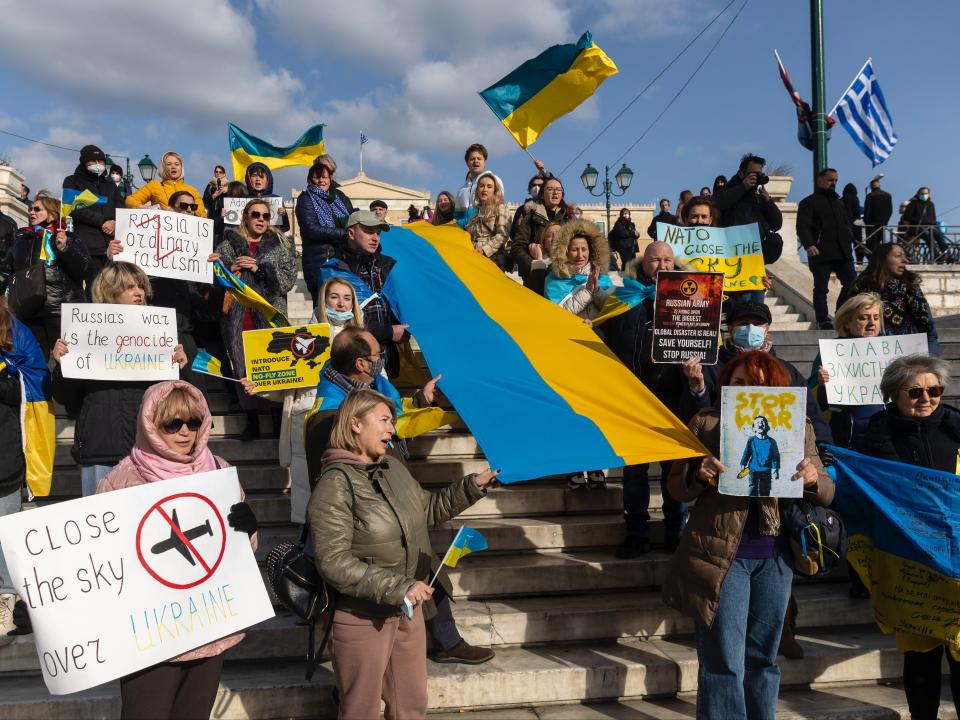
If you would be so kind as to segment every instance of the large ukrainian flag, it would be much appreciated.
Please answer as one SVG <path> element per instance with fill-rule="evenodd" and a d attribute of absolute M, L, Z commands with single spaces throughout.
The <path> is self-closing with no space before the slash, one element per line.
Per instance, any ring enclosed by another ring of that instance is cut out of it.
<path fill-rule="evenodd" d="M 618 72 L 616 65 L 593 41 L 591 33 L 587 30 L 575 44 L 556 45 L 549 48 L 536 57 L 525 62 L 496 83 L 479 93 L 489 107 L 524 149 L 533 144 L 545 128 L 559 117 L 571 111 L 593 94 L 605 79 Z"/>
<path fill-rule="evenodd" d="M 284 147 L 275 146 L 247 133 L 231 123 L 228 123 L 228 133 L 234 176 L 236 180 L 242 180 L 249 165 L 254 162 L 262 162 L 272 170 L 285 167 L 303 165 L 310 166 L 317 156 L 324 154 L 323 129 L 325 125 L 319 124 L 311 127 L 292 144 Z"/>
<path fill-rule="evenodd" d="M 623 365 L 582 320 L 510 279 L 494 264 L 463 241 L 464 231 L 454 225 L 436 226 L 420 221 L 382 233 L 383 253 L 397 260 L 383 289 L 400 321 L 407 324 L 423 351 L 432 373 L 443 375 L 440 386 L 479 443 L 492 467 L 502 469 L 499 479 L 506 483 L 557 474 L 702 455 L 708 452 L 687 428 Z"/>

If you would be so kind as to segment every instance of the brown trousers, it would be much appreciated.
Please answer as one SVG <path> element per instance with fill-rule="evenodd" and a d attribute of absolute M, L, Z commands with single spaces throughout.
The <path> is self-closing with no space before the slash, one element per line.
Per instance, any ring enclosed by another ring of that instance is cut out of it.
<path fill-rule="evenodd" d="M 384 713 L 386 720 L 421 720 L 426 716 L 427 703 L 426 633 L 422 611 L 418 605 L 411 621 L 405 617 L 380 619 L 362 618 L 340 610 L 335 613 L 331 637 L 331 655 L 335 677 L 340 696 L 339 720 L 379 720 L 381 698 L 385 706 Z"/>
<path fill-rule="evenodd" d="M 121 679 L 121 720 L 207 720 L 215 703 L 225 656 L 221 653 L 215 656 L 187 662 L 165 662 L 142 670 Z"/>

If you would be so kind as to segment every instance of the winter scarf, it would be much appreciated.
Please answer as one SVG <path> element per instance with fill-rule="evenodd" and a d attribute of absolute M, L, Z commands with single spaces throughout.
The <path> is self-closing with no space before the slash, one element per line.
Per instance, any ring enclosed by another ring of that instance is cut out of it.
<path fill-rule="evenodd" d="M 322 226 L 331 228 L 338 227 L 336 220 L 346 218 L 349 213 L 340 195 L 333 187 L 327 193 L 318 186 L 314 185 L 308 185 L 307 192 Z"/>
<path fill-rule="evenodd" d="M 888 329 L 896 334 L 927 333 L 930 328 L 930 310 L 921 290 L 917 288 L 911 288 L 903 279 L 895 278 L 887 282 L 881 294 L 884 304 L 884 320 Z"/>

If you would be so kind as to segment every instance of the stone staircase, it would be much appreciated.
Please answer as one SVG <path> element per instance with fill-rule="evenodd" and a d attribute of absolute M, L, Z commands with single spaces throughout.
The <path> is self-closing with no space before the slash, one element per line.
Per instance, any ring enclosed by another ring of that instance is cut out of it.
<path fill-rule="evenodd" d="M 608 488 L 570 491 L 562 478 L 547 478 L 496 489 L 457 520 L 432 530 L 433 546 L 442 552 L 462 521 L 484 533 L 491 550 L 471 555 L 449 572 L 454 590 L 456 623 L 469 643 L 495 646 L 497 658 L 480 667 L 428 664 L 430 709 L 436 718 L 567 720 L 573 718 L 692 719 L 698 667 L 690 620 L 663 606 L 659 592 L 670 556 L 660 550 L 630 561 L 614 558 L 613 550 L 622 538 L 620 469 L 610 471 Z M 875 628 L 869 601 L 849 599 L 843 576 L 795 583 L 804 660 L 782 660 L 781 718 L 906 718 L 906 703 L 898 682 L 902 659 L 890 639 Z M 311 683 L 304 680 L 305 627 L 281 609 L 276 618 L 250 629 L 246 640 L 229 652 L 213 718 L 306 718 L 335 716 L 330 666 L 324 663 Z M 297 534 L 289 522 L 288 472 L 277 465 L 276 441 L 266 439 L 241 444 L 242 415 L 231 411 L 222 390 L 211 383 L 210 404 L 216 416 L 211 450 L 237 464 L 241 482 L 261 523 L 259 563 L 275 542 Z M 49 696 L 43 684 L 32 639 L 27 636 L 0 650 L 0 719 L 41 719 L 118 717 L 120 693 L 116 682 L 70 696 Z M 425 487 L 435 487 L 487 466 L 480 448 L 466 429 L 454 425 L 409 441 L 411 471 Z M 774 308 L 783 307 L 773 326 L 791 329 L 774 333 L 777 352 L 807 373 L 816 351 L 816 333 L 794 330 L 788 309 L 771 299 Z M 36 505 L 68 499 L 79 495 L 79 475 L 68 455 L 74 423 L 58 416 L 58 446 L 53 494 Z M 653 543 L 663 541 L 659 486 L 653 482 L 651 505 Z M 944 351 L 953 360 L 960 352 L 960 330 L 944 332 Z M 304 319 L 298 306 L 291 304 L 291 319 Z M 949 395 L 960 395 L 960 386 L 952 382 Z"/>

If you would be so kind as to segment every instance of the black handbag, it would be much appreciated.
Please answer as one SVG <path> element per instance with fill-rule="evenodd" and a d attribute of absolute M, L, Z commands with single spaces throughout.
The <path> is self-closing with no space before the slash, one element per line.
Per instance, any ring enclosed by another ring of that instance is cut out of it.
<path fill-rule="evenodd" d="M 42 261 L 29 267 L 17 271 L 10 277 L 9 286 L 8 303 L 10 308 L 20 321 L 24 321 L 37 314 L 44 306 L 46 299 L 46 284 L 45 267 Z"/>
<path fill-rule="evenodd" d="M 841 564 L 845 556 L 847 545 L 847 533 L 841 517 L 834 509 L 816 505 L 804 499 L 791 502 L 782 501 L 781 518 L 786 531 L 794 558 L 794 570 L 799 574 L 810 577 L 829 573 Z"/>

